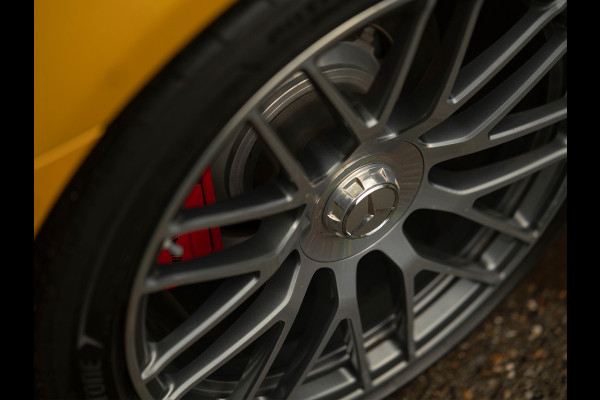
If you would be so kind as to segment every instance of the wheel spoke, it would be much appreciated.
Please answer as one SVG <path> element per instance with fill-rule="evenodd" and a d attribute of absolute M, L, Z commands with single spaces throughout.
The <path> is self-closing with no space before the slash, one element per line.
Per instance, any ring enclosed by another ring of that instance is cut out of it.
<path fill-rule="evenodd" d="M 385 125 L 399 96 L 412 63 L 417 48 L 420 42 L 426 24 L 435 2 L 430 0 L 412 3 L 411 12 L 409 16 L 402 15 L 401 29 L 395 36 L 393 45 L 386 57 L 382 67 L 365 97 L 364 104 L 370 115 L 376 118 L 380 127 Z"/>
<path fill-rule="evenodd" d="M 328 343 L 336 329 L 338 325 L 339 320 L 323 320 L 324 328 L 319 335 L 313 335 L 313 339 L 308 343 L 304 343 L 303 350 L 296 359 L 292 361 L 290 365 L 273 395 L 274 398 L 293 398 L 293 395 L 305 379 L 307 375 L 312 369 Z"/>
<path fill-rule="evenodd" d="M 319 55 L 318 51 L 303 61 L 298 69 L 304 72 L 324 98 L 338 120 L 360 141 L 364 143 L 372 139 L 379 130 L 371 128 L 380 126 L 376 117 L 369 110 L 376 112 L 381 109 L 382 122 L 387 119 L 393 105 L 395 96 L 401 89 L 408 66 L 413 55 L 414 47 L 418 42 L 418 38 L 414 41 L 410 41 L 405 49 L 397 45 L 392 58 L 397 59 L 403 54 L 407 57 L 405 65 L 399 66 L 389 64 L 386 68 L 385 77 L 375 90 L 372 98 L 374 102 L 367 107 L 361 106 L 358 110 L 353 107 L 344 96 L 323 74 L 316 65 L 316 60 Z M 349 21 L 340 28 L 345 27 L 347 32 L 372 22 L 382 16 L 408 4 L 410 0 L 384 0 Z M 430 0 L 420 2 L 424 4 L 422 9 L 418 5 L 417 10 L 423 10 L 419 16 L 425 18 L 431 4 Z M 411 19 L 410 24 L 414 23 L 412 32 L 418 35 L 421 28 L 421 18 L 417 18 L 415 22 Z M 338 39 L 344 37 L 341 32 L 333 31 L 332 36 Z M 332 43 L 323 43 L 323 48 Z"/>
<path fill-rule="evenodd" d="M 445 147 L 440 153 L 446 154 L 445 159 L 454 158 L 467 151 L 472 152 L 478 150 L 478 146 L 472 146 L 466 142 L 481 135 L 486 137 L 488 133 L 536 84 L 566 52 L 567 41 L 566 33 L 559 32 L 554 34 L 542 47 L 539 51 L 511 76 L 500 85 L 471 107 L 454 118 L 450 118 L 423 135 L 420 139 L 423 144 L 428 147 Z M 466 148 L 459 154 L 452 151 L 448 146 L 459 143 Z M 440 156 L 434 161 L 438 162 L 443 160 Z"/>
<path fill-rule="evenodd" d="M 291 360 L 277 386 L 272 394 L 272 398 L 293 398 L 294 394 L 307 377 L 308 373 L 312 370 L 332 336 L 336 330 L 339 320 L 334 316 L 337 312 L 337 303 L 333 304 L 329 304 L 328 307 L 319 307 L 318 310 L 314 310 L 310 324 L 311 329 L 307 330 L 304 335 L 304 338 L 297 349 L 296 356 Z M 303 268 L 311 269 L 312 261 L 307 259 L 305 256 L 301 256 Z M 330 293 L 325 293 L 321 287 L 322 292 L 316 295 L 319 299 L 323 300 L 329 298 Z M 328 292 L 330 288 L 326 288 Z"/>
<path fill-rule="evenodd" d="M 246 368 L 239 382 L 234 391 L 228 398 L 232 400 L 243 400 L 253 398 L 256 392 L 259 388 L 282 346 L 289 332 L 289 328 L 290 324 L 286 324 L 279 322 L 266 333 L 262 335 L 256 343 Z"/>
<path fill-rule="evenodd" d="M 346 318 L 350 334 L 351 359 L 362 387 L 366 390 L 370 389 L 372 385 L 371 378 L 368 366 L 363 332 L 358 305 L 357 284 L 357 266 L 355 261 L 346 260 L 336 274 L 336 279 L 339 305 L 337 317 L 341 320 Z"/>
<path fill-rule="evenodd" d="M 403 232 L 397 232 L 393 231 L 382 243 L 378 248 L 382 251 L 396 263 L 402 272 L 405 280 L 412 280 L 420 271 L 429 271 L 471 280 L 477 282 L 489 285 L 498 285 L 503 279 L 502 275 L 487 271 L 478 264 L 474 262 L 470 264 L 457 266 L 443 263 L 419 254 L 408 241 Z"/>
<path fill-rule="evenodd" d="M 415 294 L 414 281 L 414 276 L 410 275 L 405 275 L 403 281 L 403 289 L 404 294 L 403 303 L 403 309 L 399 310 L 402 316 L 397 330 L 402 344 L 403 349 L 406 354 L 406 359 L 409 363 L 415 360 L 416 356 L 416 342 L 414 336 L 415 312 L 415 302 L 414 298 Z"/>
<path fill-rule="evenodd" d="M 316 65 L 312 59 L 303 64 L 302 69 L 309 78 L 318 91 L 324 98 L 338 121 L 351 133 L 361 141 L 366 141 L 373 132 L 366 124 L 358 113 L 334 84 L 327 79 L 322 72 Z M 374 125 L 374 121 L 370 125 Z"/>
<path fill-rule="evenodd" d="M 254 111 L 248 117 L 251 124 L 279 161 L 296 186 L 300 196 L 308 192 L 312 186 L 304 170 L 298 161 L 281 139 L 275 130 L 258 112 Z"/>
<path fill-rule="evenodd" d="M 415 359 L 416 353 L 416 344 L 414 336 L 414 326 L 415 312 L 414 296 L 415 292 L 414 287 L 414 278 L 420 270 L 420 264 L 414 264 L 414 259 L 423 264 L 425 260 L 420 257 L 412 248 L 403 233 L 396 230 L 389 233 L 386 238 L 377 245 L 377 248 L 389 257 L 400 270 L 402 277 L 404 297 L 401 299 L 403 306 L 399 311 L 401 315 L 400 323 L 397 329 L 403 351 L 405 352 L 407 361 L 411 362 Z"/>
<path fill-rule="evenodd" d="M 529 110 L 508 115 L 503 119 L 490 131 L 489 138 L 489 146 L 481 148 L 485 148 L 504 143 L 521 137 L 532 132 L 534 132 L 567 118 L 567 99 L 566 95 L 561 98 L 552 102 L 539 106 Z"/>
<path fill-rule="evenodd" d="M 514 218 L 507 218 L 499 215 L 495 215 L 488 211 L 486 212 L 474 208 L 470 208 L 460 215 L 491 229 L 517 239 L 528 244 L 532 244 L 537 238 L 539 234 L 536 230 L 525 228 L 519 225 Z"/>
<path fill-rule="evenodd" d="M 424 132 L 433 127 L 450 115 L 454 110 L 449 100 L 451 90 L 456 79 L 472 34 L 482 4 L 481 0 L 465 0 L 457 3 L 450 21 L 448 31 L 453 34 L 446 34 L 442 44 L 431 73 L 435 77 L 413 94 L 405 98 L 397 104 L 398 112 L 391 124 L 409 141 L 417 138 Z"/>
<path fill-rule="evenodd" d="M 356 263 L 345 261 L 345 268 L 338 269 L 343 273 L 336 273 L 337 304 L 333 315 L 324 312 L 316 313 L 316 321 L 312 326 L 318 327 L 316 332 L 310 332 L 298 353 L 302 355 L 292 361 L 290 365 L 273 395 L 276 398 L 291 398 L 307 377 L 309 372 L 313 369 L 336 330 L 341 323 L 346 322 L 348 327 L 350 360 L 358 374 L 358 379 L 362 387 L 366 390 L 370 389 L 372 384 L 367 362 L 366 353 L 356 294 Z"/>
<path fill-rule="evenodd" d="M 291 323 L 284 311 L 292 299 L 292 294 L 297 286 L 297 282 L 299 269 L 295 258 L 290 258 L 268 282 L 260 295 L 245 313 L 207 348 L 203 353 L 190 363 L 176 372 L 167 375 L 169 389 L 163 397 L 164 400 L 179 399 L 211 373 L 231 359 L 278 323 Z"/>
<path fill-rule="evenodd" d="M 567 157 L 567 145 L 560 136 L 553 141 L 539 148 L 507 160 L 462 172 L 452 172 L 437 168 L 432 169 L 430 173 L 430 181 L 441 190 L 463 198 L 463 200 L 455 203 L 462 206 L 467 202 L 472 204 L 476 199 L 526 177 Z M 455 211 L 459 208 L 454 206 Z"/>
<path fill-rule="evenodd" d="M 146 289 L 148 293 L 164 290 L 171 287 L 210 281 L 246 274 L 258 273 L 259 271 L 270 272 L 275 268 L 279 257 L 276 253 L 263 252 L 261 248 L 252 246 L 244 243 L 244 246 L 240 245 L 238 250 L 248 254 L 248 258 L 240 258 L 239 254 L 229 251 L 221 253 L 213 253 L 200 259 L 194 259 L 176 264 L 156 265 L 156 273 L 148 278 L 146 284 Z"/>
<path fill-rule="evenodd" d="M 234 310 L 259 287 L 259 280 L 255 277 L 247 276 L 232 279 L 225 281 L 212 296 L 207 299 L 198 309 L 173 331 L 160 341 L 150 345 L 152 354 L 150 360 L 141 373 L 141 378 L 146 382 L 153 378 L 180 354 L 201 338 Z"/>
<path fill-rule="evenodd" d="M 279 181 L 258 188 L 230 199 L 201 207 L 181 210 L 168 227 L 166 236 L 171 237 L 192 231 L 241 223 L 274 215 L 299 207 L 303 204 L 304 198 L 300 197 L 284 182 Z"/>
<path fill-rule="evenodd" d="M 550 126 L 567 118 L 567 98 L 565 96 L 557 100 L 525 111 L 507 115 L 486 134 L 486 130 L 472 136 L 464 136 L 458 139 L 450 139 L 444 142 L 444 145 L 428 147 L 423 153 L 431 165 L 444 161 L 491 148 L 517 139 L 546 127 Z"/>
<path fill-rule="evenodd" d="M 150 345 L 152 356 L 141 374 L 143 380 L 150 380 L 178 355 L 201 338 L 234 310 L 270 278 L 282 264 L 295 244 L 293 240 L 297 226 L 294 219 L 290 217 L 286 222 L 283 218 L 273 218 L 266 220 L 256 236 L 234 247 L 199 258 L 175 264 L 159 265 L 160 269 L 148 280 L 147 287 L 150 292 L 168 287 L 227 278 L 209 298 L 198 309 L 173 331 L 159 342 Z M 274 237 L 271 233 L 277 233 Z"/>
<path fill-rule="evenodd" d="M 530 191 L 527 193 L 523 202 L 515 212 L 514 217 L 520 226 L 534 228 L 540 233 L 544 231 L 548 225 L 549 221 L 548 216 L 553 214 L 551 209 L 567 198 L 567 180 L 566 176 L 557 184 L 556 189 L 547 185 L 547 182 L 551 182 L 555 176 L 561 176 L 562 165 L 558 164 L 543 170 L 541 170 L 537 178 L 532 184 Z M 543 212 L 541 217 L 535 217 L 539 214 L 539 210 L 535 205 L 554 194 L 554 199 Z"/>
<path fill-rule="evenodd" d="M 436 119 L 446 117 L 453 111 L 453 107 L 448 107 L 451 89 L 454 85 L 465 54 L 470 41 L 477 18 L 483 2 L 482 0 L 466 0 L 459 1 L 456 7 L 448 29 L 453 34 L 447 34 L 442 45 L 442 52 L 440 56 L 443 61 L 440 77 L 435 84 L 437 91 L 433 102 L 434 106 L 432 113 Z"/>
<path fill-rule="evenodd" d="M 515 219 L 497 215 L 493 211 L 487 210 L 482 210 L 474 207 L 474 202 L 478 196 L 461 194 L 436 185 L 424 184 L 420 195 L 418 208 L 448 212 L 463 217 L 481 225 L 519 240 L 525 243 L 531 244 L 536 240 L 539 234 L 537 230 L 523 226 Z M 525 171 L 521 171 L 525 176 L 528 175 Z M 498 187 L 504 186 L 499 183 Z M 536 171 L 529 171 L 532 173 Z"/>
<path fill-rule="evenodd" d="M 487 49 L 475 59 L 461 69 L 452 90 L 451 101 L 455 107 L 459 107 L 467 101 L 488 82 L 550 21 L 566 8 L 566 1 L 559 0 L 549 7 L 545 6 L 533 7 L 507 32 L 493 45 Z"/>
<path fill-rule="evenodd" d="M 404 284 L 404 305 L 398 331 L 408 362 L 412 361 L 416 358 L 415 318 L 416 305 L 415 300 L 415 289 L 414 285 L 415 277 L 421 272 L 426 271 L 459 278 L 463 278 L 478 283 L 491 286 L 497 286 L 504 281 L 504 274 L 486 270 L 482 265 L 474 262 L 464 265 L 450 265 L 422 255 L 412 246 L 401 229 L 390 232 L 377 246 L 377 249 L 386 254 L 397 266 L 401 272 Z"/>
<path fill-rule="evenodd" d="M 566 138 L 559 136 L 553 141 L 534 150 L 504 161 L 470 170 L 460 172 L 448 171 L 438 168 L 433 168 L 430 173 L 430 181 L 424 183 L 419 194 L 418 208 L 446 211 L 466 218 L 481 225 L 529 244 L 534 243 L 539 235 L 538 231 L 530 227 L 525 227 L 514 218 L 509 218 L 499 215 L 489 210 L 478 209 L 474 205 L 476 200 L 481 197 L 527 177 L 537 172 L 553 166 L 560 161 L 566 159 L 567 151 Z"/>
<path fill-rule="evenodd" d="M 233 247 L 198 258 L 188 260 L 173 264 L 160 265 L 156 264 L 153 273 L 149 274 L 145 283 L 145 292 L 150 293 L 174 286 L 184 285 L 226 278 L 246 274 L 259 274 L 261 281 L 269 278 L 293 247 L 298 224 L 293 215 L 286 214 L 264 220 L 255 236 Z"/>

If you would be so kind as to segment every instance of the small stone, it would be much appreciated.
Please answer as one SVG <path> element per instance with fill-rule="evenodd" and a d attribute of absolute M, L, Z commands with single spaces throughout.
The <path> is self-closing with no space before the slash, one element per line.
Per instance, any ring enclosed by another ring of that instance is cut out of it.
<path fill-rule="evenodd" d="M 473 364 L 477 366 L 484 364 L 488 358 L 483 354 L 480 354 L 476 356 L 473 361 Z"/>
<path fill-rule="evenodd" d="M 512 348 L 508 350 L 508 356 L 511 358 L 516 358 L 518 355 L 518 351 L 514 348 Z"/>
<path fill-rule="evenodd" d="M 532 399 L 534 395 L 532 391 L 527 391 L 525 394 L 525 399 L 528 400 Z"/>
<path fill-rule="evenodd" d="M 533 359 L 537 359 L 546 358 L 547 356 L 547 351 L 541 348 L 539 349 L 537 349 L 533 354 Z"/>
<path fill-rule="evenodd" d="M 526 324 L 527 322 L 527 316 L 525 315 L 521 315 L 519 318 L 519 322 L 522 324 Z"/>
<path fill-rule="evenodd" d="M 514 379 L 516 374 L 514 370 L 511 370 L 507 373 L 506 378 L 509 379 Z"/>
<path fill-rule="evenodd" d="M 503 395 L 504 399 L 508 399 L 511 398 L 512 394 L 512 393 L 509 389 L 505 389 L 507 390 L 504 390 Z"/>
<path fill-rule="evenodd" d="M 510 329 L 506 331 L 504 335 L 507 338 L 513 338 L 517 336 L 518 335 L 518 331 L 511 329 Z"/>
<path fill-rule="evenodd" d="M 501 316 L 496 316 L 493 321 L 494 323 L 494 324 L 498 325 L 502 324 L 503 320 L 503 317 Z"/>
<path fill-rule="evenodd" d="M 507 364 L 506 363 L 505 370 L 508 371 L 513 371 L 515 368 L 515 364 L 511 362 Z"/>
<path fill-rule="evenodd" d="M 558 336 L 562 334 L 562 330 L 560 326 L 559 326 L 554 329 L 554 333 Z"/>
<path fill-rule="evenodd" d="M 543 327 L 541 325 L 537 324 L 536 324 L 532 326 L 531 331 L 529 338 L 530 341 L 535 339 L 541 335 L 543 331 Z"/>
<path fill-rule="evenodd" d="M 490 361 L 494 364 L 498 364 L 504 361 L 505 361 L 506 357 L 504 354 L 500 353 L 494 353 L 489 356 Z"/>
<path fill-rule="evenodd" d="M 471 389 L 467 389 L 462 392 L 463 399 L 464 398 L 466 400 L 472 400 L 473 398 L 473 394 Z"/>
<path fill-rule="evenodd" d="M 497 386 L 499 382 L 497 379 L 492 378 L 487 381 L 487 387 L 491 389 Z"/>
<path fill-rule="evenodd" d="M 529 299 L 526 304 L 527 309 L 532 312 L 536 311 L 538 307 L 537 301 L 533 299 Z"/>

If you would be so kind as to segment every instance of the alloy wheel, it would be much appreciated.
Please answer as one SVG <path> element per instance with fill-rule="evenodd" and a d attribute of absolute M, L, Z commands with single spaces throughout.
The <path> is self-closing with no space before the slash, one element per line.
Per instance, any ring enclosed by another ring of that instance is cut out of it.
<path fill-rule="evenodd" d="M 473 1 L 448 2 L 385 0 L 363 11 L 313 44 L 277 73 L 235 114 L 204 152 L 172 200 L 150 242 L 134 282 L 127 311 L 125 345 L 129 374 L 139 396 L 158 399 L 265 398 L 358 398 L 370 393 L 384 394 L 415 376 L 475 326 L 524 272 L 522 265 L 566 199 L 566 1 L 511 3 L 502 23 L 492 24 L 499 5 Z M 189 202 L 196 190 L 202 191 L 200 203 Z"/>

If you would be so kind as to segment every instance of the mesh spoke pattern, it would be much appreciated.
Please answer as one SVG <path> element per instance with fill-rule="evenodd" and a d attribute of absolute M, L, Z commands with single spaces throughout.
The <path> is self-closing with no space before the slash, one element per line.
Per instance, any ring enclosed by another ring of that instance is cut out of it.
<path fill-rule="evenodd" d="M 383 381 L 386 374 L 407 371 L 507 279 L 522 255 L 535 244 L 554 209 L 534 193 L 542 191 L 557 204 L 566 196 L 566 89 L 530 107 L 528 101 L 562 63 L 567 49 L 566 29 L 552 22 L 566 9 L 566 1 L 553 1 L 544 6 L 533 4 L 487 48 L 473 56 L 470 45 L 486 8 L 482 1 L 458 0 L 441 12 L 436 1 L 386 0 L 363 12 L 307 49 L 251 98 L 201 157 L 197 169 L 204 170 L 227 149 L 228 142 L 258 144 L 277 169 L 272 180 L 243 182 L 245 190 L 200 207 L 174 207 L 162 229 L 159 249 L 154 249 L 134 291 L 130 314 L 131 373 L 138 389 L 153 398 L 168 399 L 218 398 L 324 398 L 363 395 Z M 393 227 L 361 250 L 331 262 L 316 261 L 304 253 L 300 239 L 311 216 L 304 215 L 333 185 L 339 165 L 350 164 L 399 141 L 415 146 L 422 156 L 422 180 L 412 202 Z M 327 158 L 311 148 L 308 140 L 299 145 L 264 102 L 285 85 L 315 94 L 327 109 L 342 145 L 337 155 Z M 345 39 L 386 27 L 390 14 L 398 25 L 386 35 L 387 47 L 377 58 L 378 68 L 366 89 L 353 98 L 320 63 L 321 57 Z M 216 228 L 238 232 L 240 238 L 220 250 L 168 264 L 157 261 L 156 251 L 166 251 L 175 257 L 181 252 L 173 240 L 176 236 Z M 378 291 L 385 311 L 371 317 L 364 300 Z M 166 312 L 174 322 L 166 322 L 152 313 L 163 313 L 156 304 L 168 297 Z M 322 164 L 314 168 L 302 156 L 306 148 Z M 373 280 L 363 279 L 372 262 L 384 267 L 372 270 Z M 439 23 L 438 41 L 431 45 L 431 32 Z M 541 36 L 543 41 L 532 51 L 524 51 Z M 251 131 L 257 137 L 251 140 L 240 132 Z M 565 179 L 548 179 L 564 171 Z M 431 54 L 421 51 L 426 45 L 434 48 Z M 200 300 L 188 300 L 198 293 Z"/>

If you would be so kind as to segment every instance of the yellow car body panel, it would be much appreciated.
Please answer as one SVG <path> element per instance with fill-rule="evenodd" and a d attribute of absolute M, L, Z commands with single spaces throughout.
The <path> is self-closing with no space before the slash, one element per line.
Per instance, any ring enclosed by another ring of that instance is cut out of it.
<path fill-rule="evenodd" d="M 236 0 L 106 0 L 99 2 L 71 0 L 46 1 L 36 0 L 34 4 L 34 237 L 59 195 L 113 118 L 158 71 L 194 37 L 201 32 L 228 8 Z"/>

